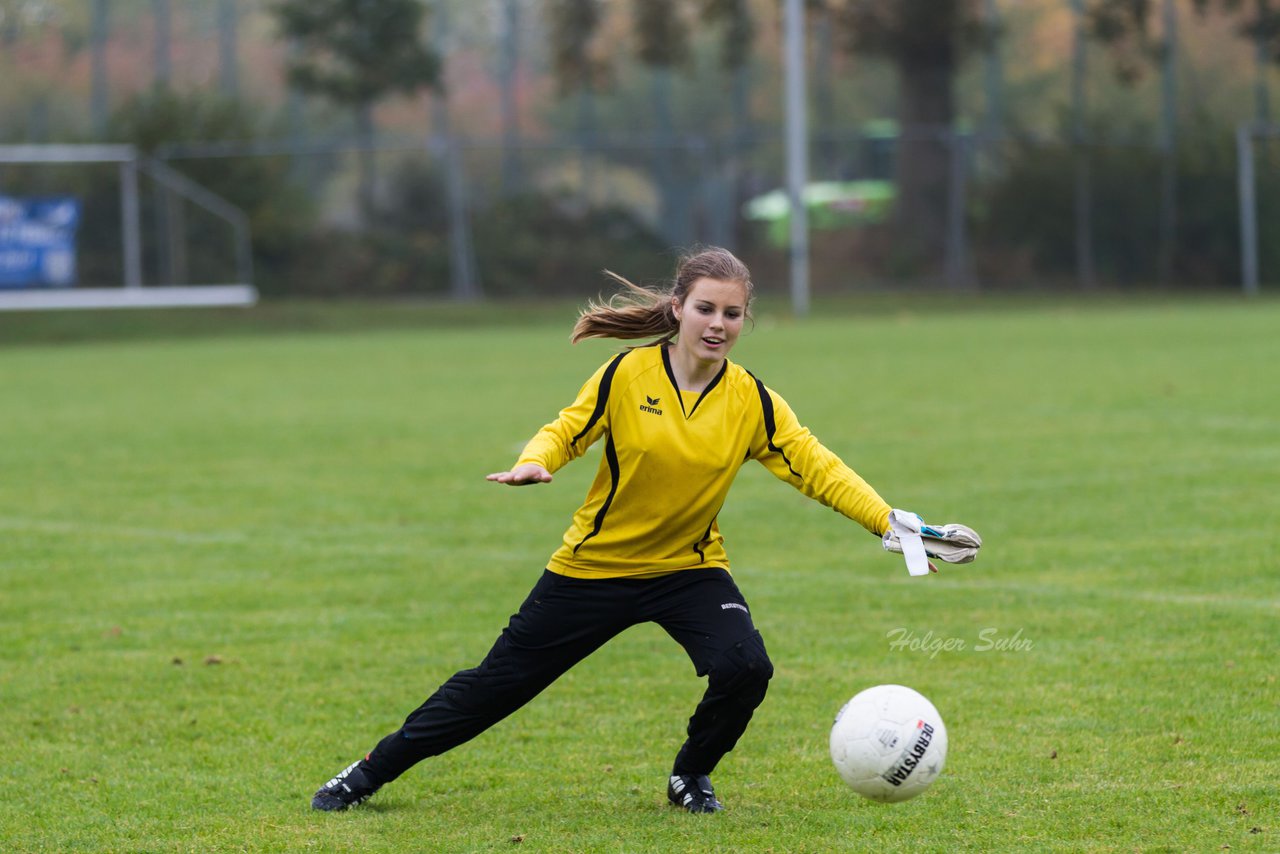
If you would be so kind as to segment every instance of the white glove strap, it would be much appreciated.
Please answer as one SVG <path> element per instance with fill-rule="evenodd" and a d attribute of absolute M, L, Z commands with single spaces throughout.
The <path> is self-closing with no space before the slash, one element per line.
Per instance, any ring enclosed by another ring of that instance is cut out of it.
<path fill-rule="evenodd" d="M 892 532 L 896 535 L 900 543 L 909 574 L 913 576 L 927 575 L 929 571 L 929 563 L 920 534 L 922 522 L 919 516 L 902 510 L 892 509 L 889 518 Z"/>

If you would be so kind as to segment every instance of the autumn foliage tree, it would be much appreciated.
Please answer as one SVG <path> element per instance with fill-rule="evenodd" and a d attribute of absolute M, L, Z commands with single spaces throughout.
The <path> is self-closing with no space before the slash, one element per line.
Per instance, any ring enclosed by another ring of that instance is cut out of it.
<path fill-rule="evenodd" d="M 849 48 L 859 54 L 883 57 L 893 65 L 898 83 L 898 114 L 899 136 L 894 175 L 897 189 L 895 224 L 900 250 L 921 260 L 936 261 L 945 243 L 947 196 L 951 157 L 950 142 L 956 119 L 955 80 L 964 61 L 985 43 L 980 0 L 847 0 L 836 8 L 836 18 Z"/>
<path fill-rule="evenodd" d="M 373 128 L 371 110 L 376 101 L 395 93 L 408 94 L 427 86 L 440 86 L 440 59 L 422 38 L 425 7 L 419 0 L 278 0 L 271 7 L 284 37 L 298 46 L 287 68 L 289 82 L 301 91 L 313 93 L 355 109 L 361 140 L 360 196 L 363 213 L 368 214 L 374 207 L 375 170 L 372 148 Z"/>

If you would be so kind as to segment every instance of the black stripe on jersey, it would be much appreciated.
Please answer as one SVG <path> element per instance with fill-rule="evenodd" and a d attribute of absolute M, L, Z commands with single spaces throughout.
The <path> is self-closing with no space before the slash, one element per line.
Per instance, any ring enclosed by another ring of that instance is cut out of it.
<path fill-rule="evenodd" d="M 668 348 L 664 346 L 661 350 L 664 368 L 673 388 L 676 392 L 676 396 L 687 419 L 695 412 L 701 402 L 706 396 L 720 381 L 726 373 L 728 361 L 724 359 L 720 370 L 701 392 L 692 409 L 685 411 L 683 396 L 671 365 Z"/>
<path fill-rule="evenodd" d="M 713 516 L 702 536 L 697 543 L 694 544 L 693 549 L 698 555 L 700 560 L 705 562 L 705 555 L 701 545 L 708 540 L 712 527 L 715 523 L 719 511 Z"/>
<path fill-rule="evenodd" d="M 597 399 L 595 407 L 584 428 L 571 439 L 570 446 L 574 445 L 581 438 L 591 430 L 601 417 L 604 412 L 611 387 L 612 380 L 620 362 L 629 351 L 620 354 L 612 360 L 605 370 L 601 378 L 597 392 Z"/>
<path fill-rule="evenodd" d="M 802 476 L 794 469 L 784 451 L 773 442 L 776 429 L 775 415 L 772 400 L 765 386 L 761 381 L 748 371 L 748 373 L 755 381 L 761 402 L 766 433 L 767 445 L 769 450 L 780 455 L 790 471 L 798 479 L 803 480 Z"/>
<path fill-rule="evenodd" d="M 606 442 L 605 453 L 611 476 L 611 488 L 606 498 L 594 519 L 593 528 L 572 550 L 575 555 L 585 542 L 599 533 L 602 527 L 606 515 L 616 494 L 620 478 L 620 465 L 612 434 L 610 434 Z"/>

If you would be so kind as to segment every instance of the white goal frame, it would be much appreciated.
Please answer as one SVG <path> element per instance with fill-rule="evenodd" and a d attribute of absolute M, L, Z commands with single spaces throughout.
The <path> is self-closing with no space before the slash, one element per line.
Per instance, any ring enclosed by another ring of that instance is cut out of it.
<path fill-rule="evenodd" d="M 0 164 L 118 164 L 120 172 L 122 237 L 125 281 L 118 287 L 81 287 L 0 291 L 0 310 L 20 310 L 248 306 L 257 303 L 258 293 L 253 284 L 251 245 L 248 217 L 242 210 L 158 160 L 142 154 L 133 145 L 0 145 Z M 144 286 L 142 271 L 142 238 L 138 174 L 144 173 L 159 184 L 228 224 L 232 230 L 236 257 L 236 282 L 217 285 L 172 284 Z"/>

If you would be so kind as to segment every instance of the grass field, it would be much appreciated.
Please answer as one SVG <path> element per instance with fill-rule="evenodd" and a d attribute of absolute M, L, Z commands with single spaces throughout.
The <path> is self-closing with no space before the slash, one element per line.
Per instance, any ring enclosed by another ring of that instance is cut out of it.
<path fill-rule="evenodd" d="M 0 851 L 384 850 L 389 851 L 1280 851 L 1280 301 L 1160 300 L 1144 303 L 979 303 L 956 315 L 832 302 L 803 324 L 766 309 L 732 355 L 786 397 L 805 422 L 896 505 L 979 529 L 987 542 L 978 563 L 917 580 L 860 529 L 750 465 L 720 518 L 736 574 L 778 667 L 766 704 L 714 778 L 728 812 L 692 817 L 665 806 L 664 779 L 702 685 L 678 647 L 653 625 L 624 634 L 497 728 L 448 755 L 425 763 L 351 814 L 314 815 L 307 803 L 316 786 L 372 745 L 453 671 L 477 662 L 540 572 L 599 462 L 594 453 L 543 487 L 514 490 L 485 483 L 611 352 L 611 344 L 567 345 L 572 308 L 524 314 L 509 308 L 373 310 L 358 323 L 342 320 L 343 307 L 267 308 L 257 315 L 11 316 L 0 321 L 0 738 L 3 751 Z M 950 730 L 946 772 L 924 797 L 892 807 L 862 801 L 840 783 L 826 753 L 832 715 L 858 689 L 885 681 L 912 685 L 936 702 Z"/>

